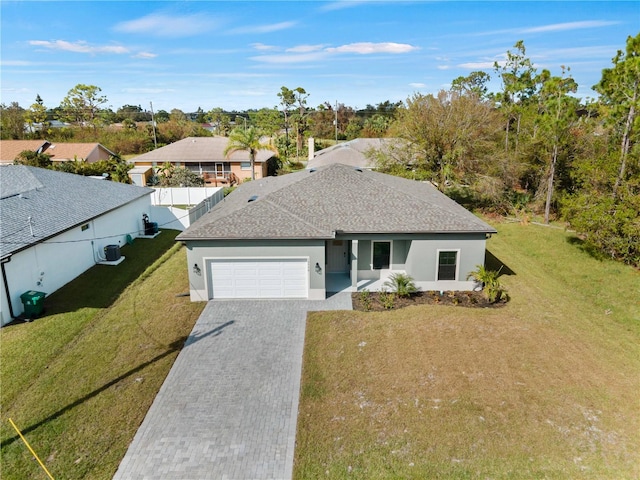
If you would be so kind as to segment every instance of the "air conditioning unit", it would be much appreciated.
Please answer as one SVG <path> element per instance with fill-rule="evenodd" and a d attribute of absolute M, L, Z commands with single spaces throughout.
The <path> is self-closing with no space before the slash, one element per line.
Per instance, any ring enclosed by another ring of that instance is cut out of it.
<path fill-rule="evenodd" d="M 107 261 L 115 261 L 119 260 L 121 256 L 120 249 L 119 245 L 107 245 L 104 249 L 105 256 Z"/>

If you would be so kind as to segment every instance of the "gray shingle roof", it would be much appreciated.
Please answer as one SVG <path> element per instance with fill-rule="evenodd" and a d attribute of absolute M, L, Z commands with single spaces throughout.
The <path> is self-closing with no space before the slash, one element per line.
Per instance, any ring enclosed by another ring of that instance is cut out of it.
<path fill-rule="evenodd" d="M 363 233 L 495 233 L 496 230 L 428 184 L 339 164 L 333 164 L 314 170 L 306 170 L 278 177 L 269 177 L 243 184 L 179 236 L 177 240 L 206 239 L 253 239 L 333 238 L 337 232 L 354 234 Z"/>
<path fill-rule="evenodd" d="M 1 165 L 0 170 L 0 258 L 16 252 L 77 226 L 153 192 L 152 189 L 85 177 L 78 175 L 19 165 Z"/>
<path fill-rule="evenodd" d="M 224 155 L 224 151 L 228 144 L 229 139 L 225 137 L 189 137 L 176 142 L 138 156 L 131 159 L 130 162 L 139 163 L 155 162 L 160 165 L 166 162 L 182 162 L 186 163 L 209 162 L 230 162 L 228 161 L 240 162 L 249 161 L 249 153 L 245 151 L 234 152 L 228 158 Z M 257 152 L 255 162 L 260 163 L 266 162 L 270 158 L 274 156 L 274 152 L 267 150 L 261 150 Z"/>
<path fill-rule="evenodd" d="M 369 159 L 366 153 L 371 149 L 379 150 L 391 143 L 397 142 L 397 139 L 383 138 L 359 138 L 340 143 L 330 147 L 317 151 L 312 159 L 307 162 L 307 169 L 316 168 L 335 163 L 339 163 L 355 167 L 370 168 L 375 168 L 375 162 Z"/>

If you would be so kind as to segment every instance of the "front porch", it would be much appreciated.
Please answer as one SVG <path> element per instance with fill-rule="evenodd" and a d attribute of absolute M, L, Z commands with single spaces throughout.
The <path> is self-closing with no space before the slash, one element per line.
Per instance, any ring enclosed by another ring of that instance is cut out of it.
<path fill-rule="evenodd" d="M 337 238 L 326 242 L 325 247 L 325 291 L 332 294 L 338 292 L 356 292 L 366 289 L 370 291 L 380 291 L 384 289 L 384 284 L 393 273 L 406 273 L 404 269 L 393 269 L 391 241 L 370 241 L 370 246 L 361 247 L 358 239 L 341 239 Z M 358 258 L 364 254 L 364 259 Z"/>
<path fill-rule="evenodd" d="M 327 273 L 325 276 L 325 286 L 327 295 L 343 292 L 357 292 L 366 289 L 370 291 L 382 291 L 385 283 L 393 273 L 406 273 L 403 271 L 399 271 L 395 272 L 390 272 L 378 279 L 358 279 L 356 288 L 352 284 L 349 272 Z"/>

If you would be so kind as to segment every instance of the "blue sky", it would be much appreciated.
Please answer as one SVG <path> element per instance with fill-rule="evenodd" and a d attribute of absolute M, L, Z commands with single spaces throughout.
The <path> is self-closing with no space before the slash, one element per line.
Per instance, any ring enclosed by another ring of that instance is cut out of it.
<path fill-rule="evenodd" d="M 493 71 L 493 62 L 500 62 L 519 39 L 524 41 L 528 55 L 539 70 L 545 68 L 558 76 L 564 64 L 579 85 L 578 97 L 596 97 L 592 89 L 618 49 L 624 49 L 626 37 L 640 32 L 640 1 L 555 1 L 551 2 L 395 1 L 232 1 L 136 1 L 42 2 L 1 0 L 0 102 L 18 101 L 26 109 L 39 93 L 47 107 L 57 107 L 69 90 L 79 83 L 99 86 L 114 110 L 125 104 L 140 105 L 146 110 L 152 101 L 155 109 L 193 111 L 200 107 L 206 111 L 216 107 L 239 110 L 277 106 L 280 87 L 302 87 L 309 93 L 308 104 L 313 107 L 325 102 L 338 102 L 359 109 L 388 100 L 405 100 L 415 92 L 427 94 L 449 87 L 453 79 L 479 69 L 492 75 L 491 89 L 498 90 L 501 85 Z"/>

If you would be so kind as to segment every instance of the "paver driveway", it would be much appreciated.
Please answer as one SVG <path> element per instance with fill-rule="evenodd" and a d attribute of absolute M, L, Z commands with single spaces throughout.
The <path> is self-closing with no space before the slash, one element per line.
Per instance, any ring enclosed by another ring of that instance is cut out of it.
<path fill-rule="evenodd" d="M 165 479 L 194 480 L 217 479 L 291 479 L 292 472 L 306 313 L 313 310 L 351 309 L 351 294 L 341 292 L 324 301 L 282 300 L 210 301 L 202 313 L 129 448 L 114 478 L 118 480 Z"/>

